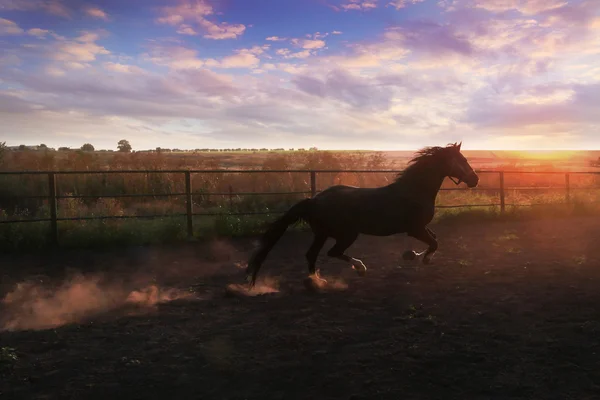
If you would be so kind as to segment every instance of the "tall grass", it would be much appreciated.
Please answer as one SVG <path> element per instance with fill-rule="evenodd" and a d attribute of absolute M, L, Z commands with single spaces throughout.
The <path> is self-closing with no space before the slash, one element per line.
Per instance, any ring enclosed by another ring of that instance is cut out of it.
<path fill-rule="evenodd" d="M 74 171 L 149 170 L 145 173 L 58 174 L 56 178 L 59 218 L 163 215 L 157 219 L 114 219 L 59 222 L 60 244 L 79 246 L 105 246 L 111 243 L 150 243 L 182 240 L 186 237 L 185 195 L 168 197 L 160 195 L 185 192 L 184 174 L 160 171 L 184 169 L 204 170 L 225 169 L 224 173 L 192 173 L 192 184 L 194 212 L 202 215 L 194 216 L 195 236 L 200 237 L 215 235 L 233 236 L 260 233 L 267 222 L 299 200 L 311 194 L 310 174 L 303 172 L 272 172 L 268 171 L 300 169 L 341 170 L 362 169 L 371 170 L 402 169 L 404 164 L 391 162 L 381 153 L 349 152 L 279 152 L 239 155 L 237 163 L 229 157 L 210 154 L 187 155 L 152 153 L 107 153 L 75 151 L 67 152 L 43 151 L 10 151 L 3 154 L 0 171 Z M 571 175 L 570 208 L 562 205 L 566 200 L 564 174 L 523 174 L 507 172 L 505 176 L 506 211 L 502 218 L 523 218 L 527 215 L 543 216 L 569 212 L 595 212 L 594 203 L 600 200 L 600 183 L 595 175 Z M 480 187 L 476 190 L 457 189 L 451 181 L 446 181 L 438 198 L 438 206 L 471 205 L 464 208 L 439 208 L 437 221 L 455 221 L 459 218 L 476 220 L 499 218 L 500 188 L 499 173 L 481 173 Z M 48 195 L 47 175 L 0 175 L 0 220 L 49 218 L 48 199 L 21 197 Z M 47 222 L 14 224 L 0 224 L 0 247 L 6 249 L 35 249 L 47 245 L 49 227 Z M 317 174 L 317 191 L 336 184 L 346 184 L 364 187 L 375 187 L 389 184 L 396 176 L 391 172 L 360 173 L 341 172 Z M 232 167 L 236 169 L 259 169 L 262 173 L 235 173 L 225 171 Z M 503 170 L 515 170 L 510 166 L 501 166 Z M 254 215 L 228 215 L 252 212 Z M 136 197 L 99 197 L 132 195 Z M 72 199 L 68 196 L 86 196 Z M 271 193 L 257 195 L 251 193 Z"/>

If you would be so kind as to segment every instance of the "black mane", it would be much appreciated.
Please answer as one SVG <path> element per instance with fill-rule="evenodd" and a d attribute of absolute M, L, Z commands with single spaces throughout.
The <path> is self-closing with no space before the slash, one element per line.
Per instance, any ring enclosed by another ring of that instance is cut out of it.
<path fill-rule="evenodd" d="M 459 145 L 456 143 L 452 144 L 448 144 L 446 147 L 436 146 L 425 147 L 417 151 L 415 156 L 408 162 L 408 166 L 401 172 L 397 175 L 396 180 L 397 180 L 418 169 L 423 165 L 428 164 L 432 160 L 433 160 L 441 154 L 442 154 L 447 150 L 453 148 L 457 148 Z"/>

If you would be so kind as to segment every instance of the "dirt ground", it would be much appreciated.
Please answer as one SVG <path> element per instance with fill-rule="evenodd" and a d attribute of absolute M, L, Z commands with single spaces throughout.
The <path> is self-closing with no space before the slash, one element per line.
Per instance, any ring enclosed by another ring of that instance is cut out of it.
<path fill-rule="evenodd" d="M 555 220 L 434 227 L 441 246 L 431 266 L 399 261 L 405 245 L 402 237 L 361 237 L 348 253 L 363 260 L 369 269 L 362 279 L 341 261 L 327 259 L 324 249 L 319 261 L 330 287 L 321 293 L 307 292 L 302 282 L 307 270 L 303 256 L 311 240 L 307 233 L 287 233 L 270 255 L 261 275 L 265 281 L 264 294 L 255 296 L 226 296 L 225 286 L 242 282 L 243 272 L 235 263 L 244 261 L 252 245 L 251 239 L 176 246 L 109 250 L 103 252 L 63 251 L 43 256 L 0 256 L 3 304 L 0 313 L 0 346 L 3 350 L 0 372 L 0 398 L 5 399 L 456 399 L 593 399 L 600 394 L 600 222 L 588 219 Z M 148 287 L 163 291 L 150 293 Z"/>

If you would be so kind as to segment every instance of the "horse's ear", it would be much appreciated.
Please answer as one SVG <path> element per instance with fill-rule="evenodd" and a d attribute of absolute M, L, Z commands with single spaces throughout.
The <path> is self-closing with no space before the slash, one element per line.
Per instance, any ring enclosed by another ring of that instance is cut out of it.
<path fill-rule="evenodd" d="M 462 142 L 462 141 L 458 144 L 458 147 L 457 145 L 459 152 L 461 150 Z"/>

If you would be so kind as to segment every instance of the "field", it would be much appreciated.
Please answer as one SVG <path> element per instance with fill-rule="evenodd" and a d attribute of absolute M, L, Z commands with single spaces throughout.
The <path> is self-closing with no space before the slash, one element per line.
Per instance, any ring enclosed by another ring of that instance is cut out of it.
<path fill-rule="evenodd" d="M 58 223 L 60 243 L 66 247 L 100 247 L 116 244 L 143 244 L 178 242 L 186 239 L 186 196 L 165 197 L 170 193 L 184 193 L 185 187 L 184 174 L 160 171 L 192 169 L 203 171 L 218 169 L 225 172 L 191 174 L 193 208 L 198 215 L 193 218 L 195 238 L 240 236 L 256 234 L 279 212 L 286 210 L 291 204 L 309 195 L 311 188 L 310 174 L 302 172 L 267 172 L 275 170 L 310 169 L 329 170 L 402 170 L 413 152 L 351 152 L 307 151 L 168 153 L 145 152 L 123 153 L 72 151 L 5 151 L 0 158 L 0 171 L 149 170 L 154 172 L 107 174 L 57 175 L 58 218 L 71 219 Z M 573 174 L 570 178 L 570 193 L 566 192 L 565 174 L 546 174 L 542 172 L 599 171 L 589 164 L 598 157 L 596 152 L 530 153 L 525 155 L 512 152 L 465 151 L 473 167 L 482 171 L 478 190 L 444 190 L 439 196 L 440 216 L 471 213 L 480 218 L 498 215 L 500 207 L 500 178 L 498 170 L 505 171 L 505 201 L 508 212 L 526 209 L 538 214 L 566 213 L 562 203 L 568 202 L 579 211 L 596 213 L 600 199 L 600 174 Z M 37 197 L 48 194 L 48 177 L 44 175 L 0 175 L 0 221 L 50 218 L 49 200 Z M 0 224 L 0 247 L 3 251 L 40 249 L 49 243 L 49 224 L 45 222 L 30 222 L 18 224 Z M 395 178 L 395 173 L 319 172 L 316 177 L 316 189 L 321 190 L 335 184 L 347 184 L 368 187 L 385 185 Z M 75 221 L 81 217 L 117 217 L 122 219 Z M 226 172 L 233 169 L 249 169 L 259 171 L 251 174 Z M 123 219 L 130 216 L 145 217 L 161 214 L 159 219 Z M 449 179 L 443 189 L 457 189 Z M 442 208 L 466 205 L 475 206 L 456 209 Z"/>
<path fill-rule="evenodd" d="M 322 293 L 307 292 L 301 284 L 306 272 L 304 254 L 311 238 L 304 232 L 288 232 L 273 251 L 263 270 L 260 296 L 225 296 L 227 285 L 243 281 L 239 264 L 244 262 L 253 245 L 251 239 L 218 239 L 202 243 L 95 250 L 64 250 L 42 255 L 0 255 L 2 306 L 1 310 L 0 399 L 98 398 L 307 399 L 593 399 L 600 391 L 600 317 L 599 222 L 588 218 L 551 218 L 543 220 L 481 223 L 453 222 L 434 225 L 441 246 L 431 266 L 398 261 L 405 247 L 414 244 L 399 237 L 379 238 L 361 237 L 348 253 L 364 260 L 369 269 L 366 278 L 357 277 L 345 263 L 320 256 L 319 263 L 330 286 Z"/>

